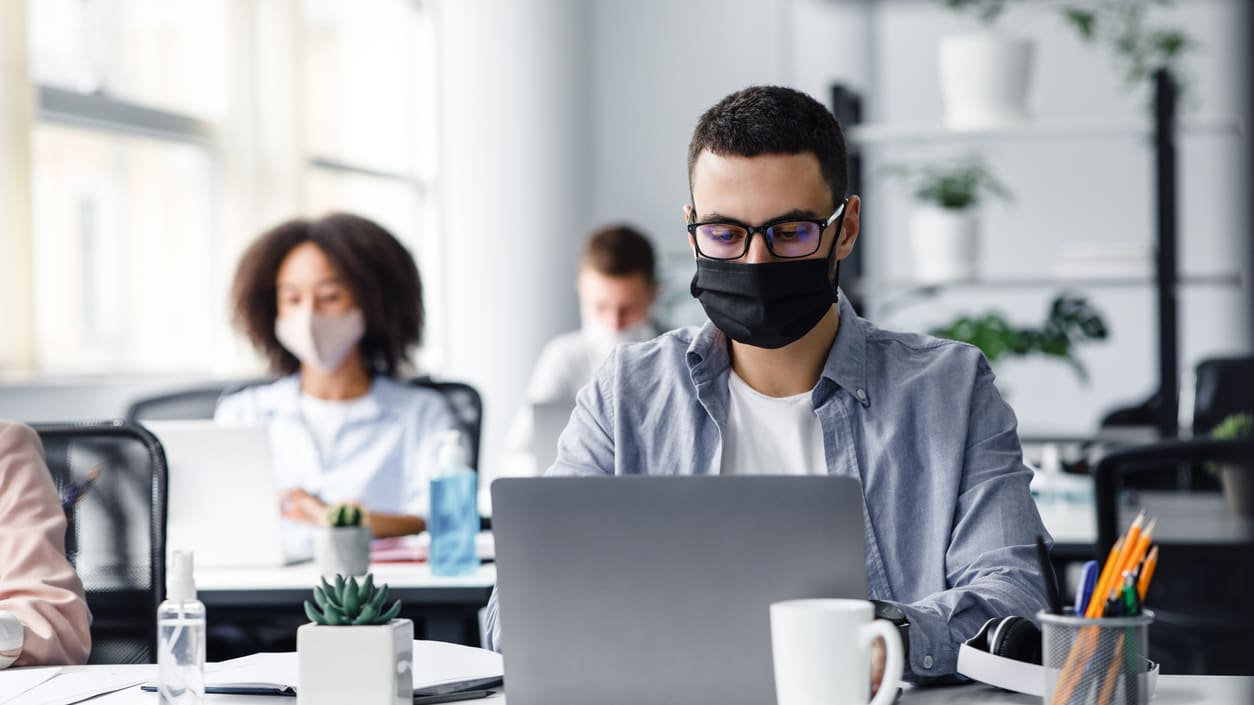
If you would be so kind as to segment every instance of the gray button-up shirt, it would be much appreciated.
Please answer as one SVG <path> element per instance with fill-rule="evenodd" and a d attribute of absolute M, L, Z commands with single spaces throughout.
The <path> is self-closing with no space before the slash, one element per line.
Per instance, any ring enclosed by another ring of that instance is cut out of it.
<path fill-rule="evenodd" d="M 1032 471 L 1023 464 L 1015 416 L 993 384 L 994 375 L 978 348 L 920 335 L 883 331 L 858 316 L 842 296 L 839 329 L 811 399 L 823 432 L 827 473 L 857 477 L 862 482 L 869 597 L 899 604 L 911 623 L 908 668 L 918 681 L 953 674 L 959 645 L 993 616 L 1033 616 L 1047 604 L 1034 550 L 1037 535 L 1048 537 L 1028 489 Z M 727 423 L 729 358 L 727 338 L 709 324 L 672 331 L 646 343 L 620 346 L 579 394 L 575 413 L 560 439 L 553 475 L 720 474 Z M 488 608 L 488 645 L 499 649 L 501 629 L 495 592 Z"/>

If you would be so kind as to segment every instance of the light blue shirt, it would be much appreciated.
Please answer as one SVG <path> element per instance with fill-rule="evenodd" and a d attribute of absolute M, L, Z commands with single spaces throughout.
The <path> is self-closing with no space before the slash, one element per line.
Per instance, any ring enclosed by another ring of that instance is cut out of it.
<path fill-rule="evenodd" d="M 367 395 L 352 405 L 326 457 L 320 454 L 313 432 L 301 412 L 299 375 L 291 375 L 266 385 L 250 387 L 221 399 L 215 412 L 215 421 L 226 424 L 263 424 L 267 426 L 277 489 L 302 488 L 326 502 L 358 501 L 373 512 L 428 516 L 428 482 L 436 466 L 438 431 L 459 428 L 445 397 L 436 391 L 376 376 Z"/>
<path fill-rule="evenodd" d="M 839 330 L 811 399 L 822 430 L 827 473 L 859 478 L 862 484 L 869 597 L 899 604 L 911 622 L 908 669 L 918 681 L 955 673 L 958 647 L 991 617 L 1013 615 L 1032 617 L 1047 604 L 1034 550 L 1037 535 L 1049 538 L 1028 489 L 1032 471 L 1023 464 L 1015 416 L 994 386 L 994 375 L 981 352 L 970 345 L 919 335 L 885 331 L 860 318 L 841 296 Z M 620 346 L 579 395 L 571 422 L 560 437 L 553 475 L 720 474 L 727 423 L 729 359 L 727 338 L 709 322 L 704 326 L 674 330 L 650 342 Z M 499 649 L 501 624 L 495 592 L 488 608 L 488 645 Z"/>

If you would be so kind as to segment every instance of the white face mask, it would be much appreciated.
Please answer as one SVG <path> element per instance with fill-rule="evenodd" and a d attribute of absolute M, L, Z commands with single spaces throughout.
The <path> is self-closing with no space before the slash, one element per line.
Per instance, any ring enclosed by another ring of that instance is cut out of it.
<path fill-rule="evenodd" d="M 276 318 L 275 333 L 278 340 L 283 346 L 303 363 L 328 373 L 338 369 L 355 345 L 361 340 L 365 332 L 364 316 L 359 307 L 341 315 L 328 315 L 315 313 L 312 309 L 303 307 Z"/>
<path fill-rule="evenodd" d="M 590 345 L 590 354 L 594 366 L 598 366 L 613 350 L 619 344 L 626 343 L 643 342 L 655 338 L 655 333 L 648 319 L 642 319 L 622 329 L 615 331 L 606 328 L 584 318 L 581 328 L 581 332 Z"/>

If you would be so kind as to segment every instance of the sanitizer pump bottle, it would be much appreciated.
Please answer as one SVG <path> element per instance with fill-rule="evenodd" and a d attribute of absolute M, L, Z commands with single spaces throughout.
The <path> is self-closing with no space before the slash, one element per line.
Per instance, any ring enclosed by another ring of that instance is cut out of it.
<path fill-rule="evenodd" d="M 475 471 L 468 466 L 467 455 L 460 431 L 451 430 L 440 433 L 436 472 L 430 483 L 430 514 L 427 525 L 431 535 L 430 562 L 433 576 L 457 576 L 473 574 L 479 568 L 475 540 L 479 527 L 477 504 L 477 480 Z"/>
<path fill-rule="evenodd" d="M 191 552 L 175 551 L 172 555 L 167 574 L 166 600 L 159 605 L 157 614 L 159 702 L 163 705 L 201 705 L 204 700 L 204 672 L 206 641 L 206 614 L 204 605 L 196 597 L 196 590 L 193 574 L 193 556 Z"/>

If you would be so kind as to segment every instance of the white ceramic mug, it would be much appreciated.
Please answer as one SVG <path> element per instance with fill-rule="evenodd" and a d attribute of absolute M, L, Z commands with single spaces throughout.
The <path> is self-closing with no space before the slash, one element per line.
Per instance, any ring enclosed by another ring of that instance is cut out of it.
<path fill-rule="evenodd" d="M 881 688 L 868 705 L 886 705 L 894 700 L 903 669 L 903 650 L 897 626 L 888 621 L 875 619 L 873 605 L 866 600 L 843 599 L 803 599 L 777 602 L 770 605 L 771 637 L 777 705 L 867 705 L 870 696 L 872 644 L 876 636 L 883 637 L 886 645 L 886 666 Z"/>

